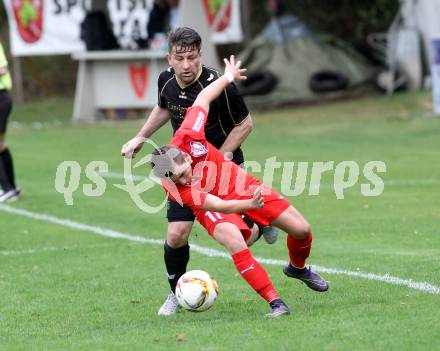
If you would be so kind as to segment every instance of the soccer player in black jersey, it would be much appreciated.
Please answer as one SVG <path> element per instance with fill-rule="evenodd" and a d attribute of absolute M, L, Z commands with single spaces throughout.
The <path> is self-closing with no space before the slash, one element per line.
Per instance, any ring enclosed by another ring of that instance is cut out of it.
<path fill-rule="evenodd" d="M 170 120 L 174 133 L 180 127 L 188 107 L 192 105 L 201 90 L 221 76 L 216 70 L 202 65 L 201 39 L 198 33 L 191 28 L 183 27 L 170 32 L 168 37 L 169 51 L 167 55 L 170 68 L 160 74 L 158 81 L 158 105 L 154 107 L 147 120 L 136 136 L 123 145 L 121 152 L 123 156 L 133 157 L 141 149 L 144 139 L 149 137 Z M 245 104 L 235 85 L 230 83 L 220 96 L 211 103 L 205 129 L 206 139 L 223 153 L 231 153 L 233 162 L 240 164 L 244 162 L 243 153 L 240 146 L 251 131 L 253 126 L 251 117 Z M 189 257 L 189 250 L 188 239 L 195 218 L 191 208 L 179 204 L 169 199 L 167 212 L 168 226 L 167 237 L 164 247 L 164 258 L 171 290 L 171 292 L 157 314 L 162 315 L 173 315 L 178 309 L 178 305 L 174 295 L 175 287 L 178 279 L 185 273 Z M 269 227 L 263 229 L 263 235 L 268 243 L 274 243 L 277 237 L 277 231 Z"/>

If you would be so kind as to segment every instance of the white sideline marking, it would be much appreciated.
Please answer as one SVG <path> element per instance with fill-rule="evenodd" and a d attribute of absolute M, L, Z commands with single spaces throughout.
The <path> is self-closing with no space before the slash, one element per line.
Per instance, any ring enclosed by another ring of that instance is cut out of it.
<path fill-rule="evenodd" d="M 112 179 L 125 179 L 125 178 L 123 173 L 111 172 L 101 172 L 103 173 L 99 173 L 102 177 Z M 128 177 L 134 180 L 144 180 L 146 177 L 147 176 L 135 175 L 131 175 Z"/>
<path fill-rule="evenodd" d="M 440 287 L 434 285 L 426 282 L 418 282 L 411 279 L 404 279 L 392 276 L 388 274 L 380 275 L 372 273 L 368 273 L 359 271 L 351 271 L 332 268 L 328 268 L 320 266 L 313 265 L 313 270 L 319 272 L 330 274 L 335 274 L 344 275 L 378 281 L 385 282 L 390 284 L 397 285 L 406 286 L 413 289 L 422 291 L 427 292 L 433 294 L 440 294 Z M 277 265 L 281 265 L 285 264 L 285 261 L 277 260 L 267 259 L 256 257 L 257 260 L 262 263 Z"/>
<path fill-rule="evenodd" d="M 2 204 L 0 204 L 0 210 L 6 212 L 37 220 L 58 224 L 63 226 L 88 232 L 107 237 L 118 239 L 125 239 L 133 242 L 163 245 L 165 241 L 154 239 L 148 239 L 140 236 L 136 236 L 121 232 L 94 226 L 88 225 L 73 221 L 59 218 L 49 215 L 32 212 Z M 313 265 L 314 269 L 318 272 L 322 272 L 330 274 L 336 274 L 384 282 L 395 285 L 406 286 L 412 289 L 418 290 L 429 293 L 440 295 L 440 287 L 434 285 L 427 282 L 419 282 L 408 279 L 404 279 L 392 276 L 388 274 L 380 275 L 371 273 L 359 272 L 330 268 Z M 191 244 L 191 250 L 210 257 L 221 257 L 231 259 L 230 255 L 223 251 L 203 247 L 195 244 Z M 285 261 L 255 257 L 259 262 L 272 265 L 282 265 L 286 263 Z"/>

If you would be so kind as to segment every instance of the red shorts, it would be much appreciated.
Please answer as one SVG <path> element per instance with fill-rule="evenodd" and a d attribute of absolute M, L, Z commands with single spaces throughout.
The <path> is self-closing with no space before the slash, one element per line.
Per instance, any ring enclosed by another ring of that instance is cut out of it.
<path fill-rule="evenodd" d="M 252 220 L 264 226 L 268 226 L 283 212 L 290 206 L 289 202 L 272 189 L 267 188 L 265 189 L 270 189 L 270 193 L 266 195 L 263 195 L 264 199 L 264 204 L 263 208 L 246 211 L 243 213 Z M 214 230 L 217 224 L 226 222 L 235 224 L 242 233 L 246 241 L 252 232 L 242 218 L 241 214 L 237 214 L 233 213 L 227 214 L 217 212 L 200 210 L 196 215 L 196 217 L 200 224 L 208 231 L 209 235 L 213 236 Z"/>
<path fill-rule="evenodd" d="M 243 220 L 241 214 L 232 213 L 226 214 L 217 212 L 200 210 L 197 214 L 196 217 L 198 221 L 207 231 L 210 236 L 213 236 L 214 232 L 215 226 L 220 223 L 230 223 L 236 225 L 241 232 L 246 242 L 251 235 L 251 231 L 248 226 Z"/>
<path fill-rule="evenodd" d="M 264 226 L 270 226 L 274 220 L 279 217 L 281 213 L 285 211 L 290 205 L 290 204 L 285 198 L 281 196 L 274 190 L 265 186 L 266 190 L 270 190 L 270 194 L 264 195 L 263 192 L 264 204 L 262 208 L 245 211 L 244 214 L 248 217 L 255 222 Z"/>

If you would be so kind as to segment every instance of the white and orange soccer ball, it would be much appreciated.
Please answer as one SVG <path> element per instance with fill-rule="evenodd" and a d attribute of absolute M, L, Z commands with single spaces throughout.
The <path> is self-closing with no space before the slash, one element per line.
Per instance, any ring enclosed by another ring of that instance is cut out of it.
<path fill-rule="evenodd" d="M 205 311 L 213 305 L 219 292 L 217 283 L 207 272 L 200 270 L 193 270 L 187 272 L 181 276 L 176 285 L 175 295 L 179 304 L 186 310 L 200 312 Z"/>

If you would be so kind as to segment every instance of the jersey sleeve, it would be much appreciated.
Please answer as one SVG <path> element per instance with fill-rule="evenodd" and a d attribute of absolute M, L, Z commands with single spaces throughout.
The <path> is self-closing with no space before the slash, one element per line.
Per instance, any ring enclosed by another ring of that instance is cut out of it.
<path fill-rule="evenodd" d="M 179 189 L 179 193 L 181 197 L 182 202 L 186 205 L 192 207 L 190 208 L 198 210 L 202 208 L 206 200 L 206 198 L 208 194 L 205 192 L 203 192 L 194 187 L 186 187 L 183 189 Z"/>
<path fill-rule="evenodd" d="M 163 95 L 162 95 L 164 87 L 167 82 L 169 78 L 169 74 L 168 71 L 164 71 L 159 75 L 158 82 L 158 100 L 157 104 L 162 108 L 167 108 L 165 100 Z"/>
<path fill-rule="evenodd" d="M 250 114 L 247 107 L 235 84 L 231 83 L 225 89 L 225 93 L 221 95 L 223 100 L 222 107 L 225 110 L 221 113 L 221 117 L 223 121 L 228 122 L 227 124 L 232 122 L 233 126 L 238 125 Z"/>
<path fill-rule="evenodd" d="M 182 205 L 186 205 L 190 207 L 195 210 L 202 209 L 207 197 L 208 193 L 201 191 L 194 186 L 190 186 L 178 187 L 171 183 L 167 180 L 162 180 L 162 185 L 165 191 L 172 200 Z"/>
<path fill-rule="evenodd" d="M 189 107 L 186 113 L 184 120 L 181 125 L 177 132 L 181 134 L 188 135 L 195 139 L 204 140 L 205 138 L 205 126 L 207 118 L 207 112 L 202 107 L 198 106 Z"/>

